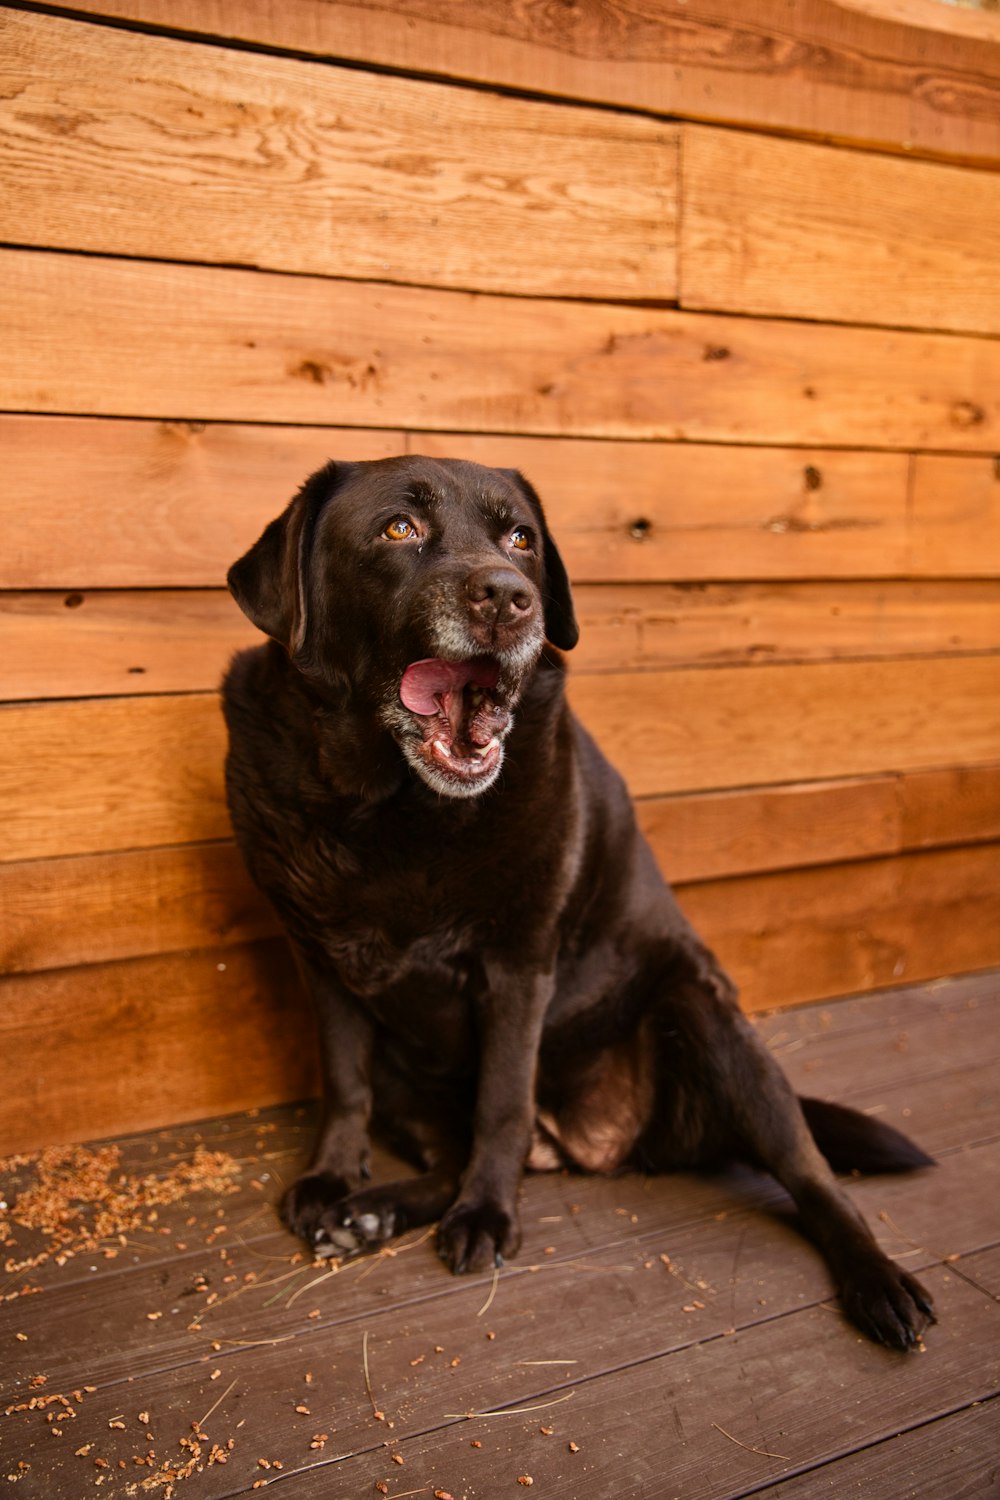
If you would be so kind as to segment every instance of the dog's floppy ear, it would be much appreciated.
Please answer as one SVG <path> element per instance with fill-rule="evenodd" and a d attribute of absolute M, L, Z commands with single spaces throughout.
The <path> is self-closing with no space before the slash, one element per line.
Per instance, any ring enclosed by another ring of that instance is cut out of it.
<path fill-rule="evenodd" d="M 514 483 L 529 501 L 536 513 L 544 543 L 545 579 L 544 616 L 547 639 L 560 650 L 569 651 L 577 644 L 579 633 L 568 576 L 557 547 L 549 531 L 540 499 L 534 488 L 519 471 L 504 469 L 502 473 Z"/>
<path fill-rule="evenodd" d="M 325 503 L 341 486 L 355 466 L 331 461 L 307 480 L 282 515 L 269 524 L 257 542 L 228 570 L 227 583 L 237 603 L 255 626 L 284 646 L 291 656 L 302 649 L 308 622 L 308 566 L 317 519 Z"/>

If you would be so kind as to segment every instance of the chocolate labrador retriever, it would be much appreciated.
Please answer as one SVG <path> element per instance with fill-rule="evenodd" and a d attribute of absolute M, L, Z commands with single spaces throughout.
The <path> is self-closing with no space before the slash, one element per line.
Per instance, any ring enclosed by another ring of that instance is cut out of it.
<path fill-rule="evenodd" d="M 931 1160 L 896 1131 L 844 1107 L 798 1098 L 738 1007 L 732 983 L 683 917 L 637 829 L 626 788 L 565 704 L 562 653 L 578 639 L 568 579 L 536 494 L 518 472 L 405 456 L 368 463 L 331 463 L 317 472 L 228 575 L 235 600 L 271 642 L 237 655 L 224 683 L 229 807 L 247 867 L 283 917 L 319 1018 L 326 1104 L 312 1164 L 283 1197 L 284 1220 L 321 1255 L 348 1255 L 380 1246 L 405 1228 L 439 1220 L 438 1252 L 453 1272 L 480 1271 L 519 1249 L 518 1190 L 524 1167 L 656 1172 L 739 1159 L 773 1174 L 796 1202 L 802 1226 L 827 1261 L 848 1315 L 872 1339 L 906 1350 L 934 1314 L 922 1285 L 885 1256 L 830 1170 L 902 1170 Z M 372 1187 L 365 1182 L 370 1127 L 423 1170 L 410 1179 Z"/>

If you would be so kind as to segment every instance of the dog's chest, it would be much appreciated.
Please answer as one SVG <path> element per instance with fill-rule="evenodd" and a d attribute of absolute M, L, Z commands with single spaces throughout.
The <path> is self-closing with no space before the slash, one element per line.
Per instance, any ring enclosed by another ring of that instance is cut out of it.
<path fill-rule="evenodd" d="M 286 867 L 290 878 L 288 892 L 300 921 L 289 924 L 319 943 L 344 984 L 355 993 L 368 998 L 411 981 L 459 994 L 468 988 L 471 957 L 487 936 L 494 917 L 473 894 L 468 878 L 460 873 L 449 849 L 431 841 L 399 838 L 391 825 L 374 824 L 347 838 L 336 829 L 317 830 Z"/>

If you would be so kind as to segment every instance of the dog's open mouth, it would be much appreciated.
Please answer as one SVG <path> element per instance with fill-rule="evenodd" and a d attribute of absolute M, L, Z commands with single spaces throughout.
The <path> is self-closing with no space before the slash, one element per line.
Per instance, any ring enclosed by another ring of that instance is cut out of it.
<path fill-rule="evenodd" d="M 455 662 L 433 657 L 412 663 L 403 674 L 398 694 L 404 706 L 419 720 L 422 740 L 419 750 L 422 760 L 435 777 L 458 789 L 471 790 L 497 770 L 502 755 L 501 738 L 510 726 L 510 714 L 499 688 L 500 667 L 496 659 L 483 656 Z"/>

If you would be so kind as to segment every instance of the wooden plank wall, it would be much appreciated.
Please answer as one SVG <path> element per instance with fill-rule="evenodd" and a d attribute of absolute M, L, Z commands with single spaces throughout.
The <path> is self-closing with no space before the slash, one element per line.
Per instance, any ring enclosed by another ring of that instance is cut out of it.
<path fill-rule="evenodd" d="M 292 1098 L 311 1084 L 307 1019 L 273 918 L 241 872 L 226 822 L 216 684 L 229 655 L 255 635 L 223 590 L 224 571 L 320 460 L 421 451 L 521 466 L 543 493 L 574 578 L 585 628 L 570 683 L 576 707 L 624 769 L 662 864 L 755 1009 L 1000 964 L 1000 22 L 947 29 L 923 0 L 895 0 L 890 18 L 823 0 L 664 0 L 507 8 L 484 1 L 89 0 L 54 14 L 0 9 L 2 559 L 0 563 L 0 887 L 4 997 L 0 1012 L 0 1151 Z"/>

